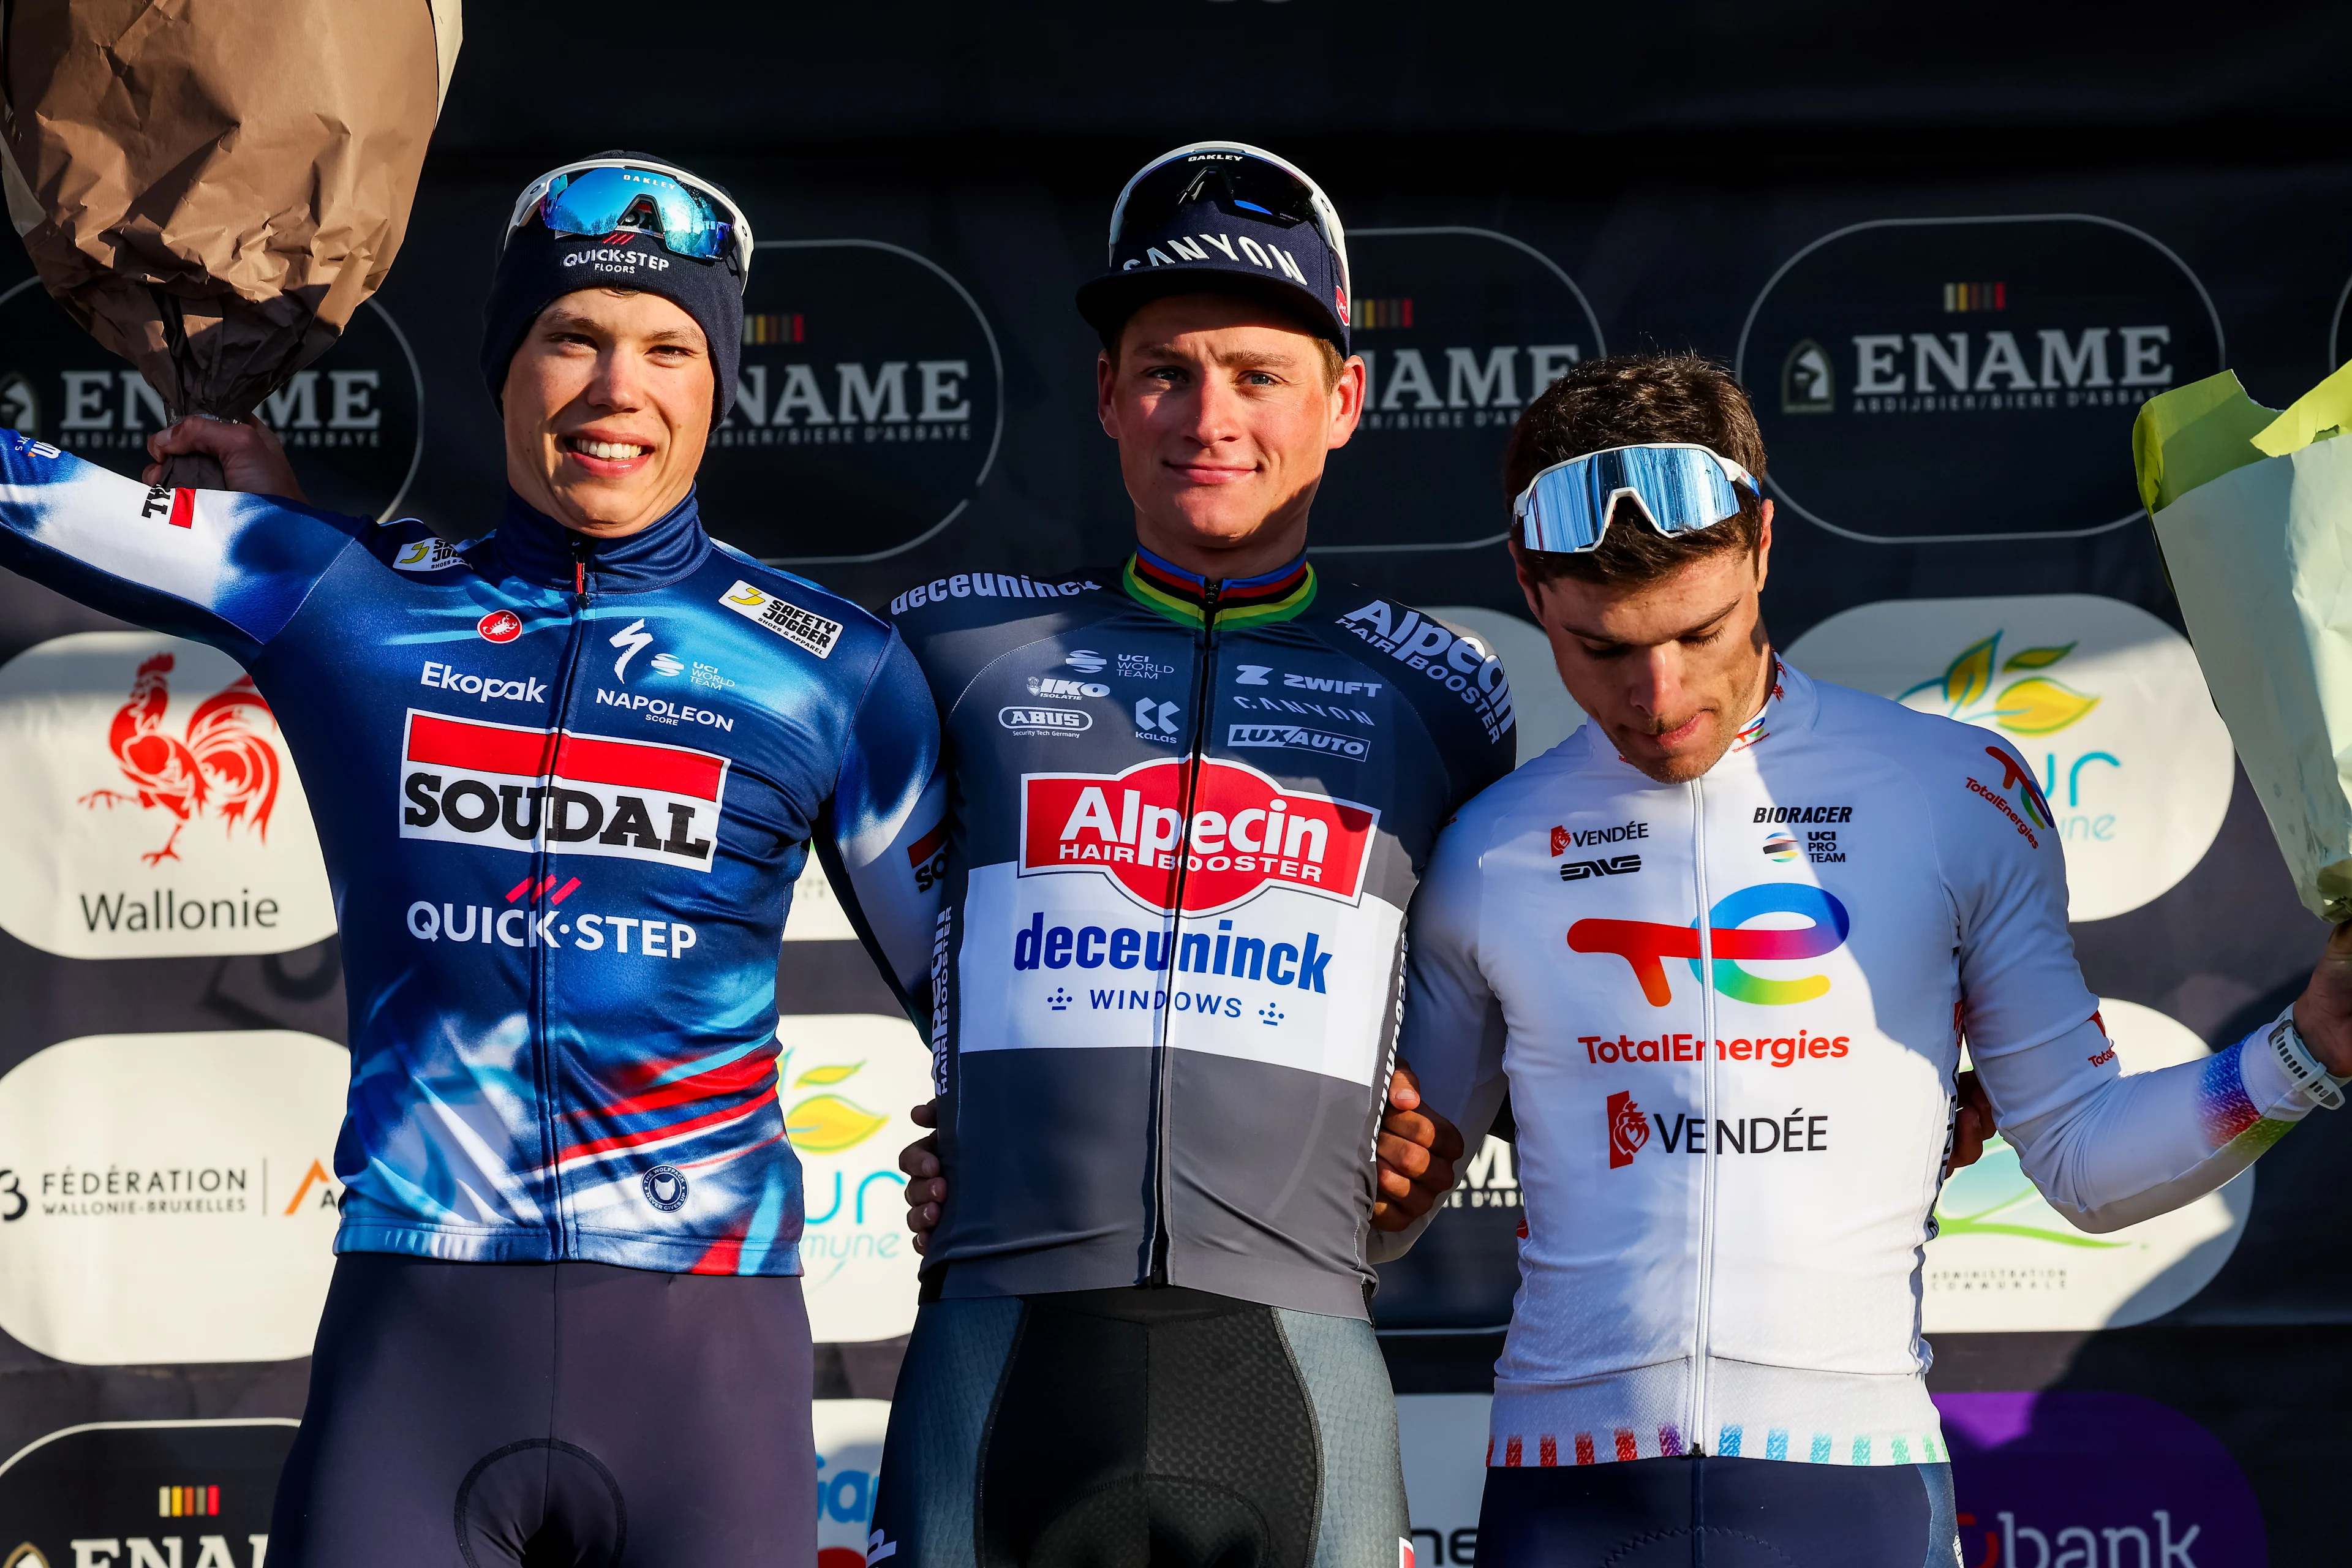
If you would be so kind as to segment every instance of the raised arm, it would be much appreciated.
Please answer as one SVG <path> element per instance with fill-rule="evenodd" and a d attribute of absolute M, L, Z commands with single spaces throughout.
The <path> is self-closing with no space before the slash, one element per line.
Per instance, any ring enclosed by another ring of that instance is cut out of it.
<path fill-rule="evenodd" d="M 815 847 L 856 931 L 898 994 L 912 1021 L 928 1041 L 931 1028 L 933 947 L 941 903 L 940 862 L 945 842 L 945 780 L 940 769 L 941 747 L 934 704 L 916 661 L 894 632 L 852 723 L 852 733 L 832 799 L 819 826 Z"/>
<path fill-rule="evenodd" d="M 0 564 L 122 620 L 211 644 L 246 663 L 285 627 L 311 589 L 365 524 L 270 497 L 229 491 L 174 489 L 133 481 L 13 431 L 0 430 Z"/>

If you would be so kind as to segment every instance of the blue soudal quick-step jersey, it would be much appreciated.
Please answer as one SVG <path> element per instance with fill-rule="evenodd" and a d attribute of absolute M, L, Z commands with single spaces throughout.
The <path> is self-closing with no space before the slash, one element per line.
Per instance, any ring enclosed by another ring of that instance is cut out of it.
<path fill-rule="evenodd" d="M 511 498 L 494 535 L 455 549 L 414 522 L 382 527 L 255 495 L 149 488 L 0 430 L 0 563 L 111 615 L 215 646 L 247 667 L 274 713 L 312 802 L 343 939 L 354 1074 L 335 1168 L 348 1187 L 337 1247 L 490 1262 L 581 1258 L 669 1272 L 797 1274 L 802 1185 L 778 1099 L 775 975 L 782 925 L 812 843 L 902 995 L 929 968 L 938 736 L 919 670 L 889 627 L 850 604 L 710 541 L 690 500 L 643 532 L 601 542 L 572 534 Z"/>
<path fill-rule="evenodd" d="M 1511 765 L 1515 739 L 1504 668 L 1485 646 L 1378 595 L 1320 578 L 1303 560 L 1260 578 L 1210 583 L 1144 554 L 1049 584 L 1003 574 L 958 574 L 908 592 L 892 607 L 940 701 L 951 783 L 946 908 L 940 915 L 935 1043 L 950 1199 L 926 1259 L 927 1275 L 948 1298 L 1076 1290 L 1160 1281 L 1301 1311 L 1363 1318 L 1375 1129 L 1393 1047 L 1404 910 L 1443 821 Z"/>

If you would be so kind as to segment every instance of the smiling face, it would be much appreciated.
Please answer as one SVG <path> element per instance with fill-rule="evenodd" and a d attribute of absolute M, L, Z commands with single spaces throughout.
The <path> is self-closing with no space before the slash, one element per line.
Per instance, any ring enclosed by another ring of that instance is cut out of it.
<path fill-rule="evenodd" d="M 1680 784 L 1703 775 L 1719 760 L 1764 700 L 1772 664 L 1759 607 L 1771 540 L 1771 502 L 1765 501 L 1758 549 L 1704 553 L 1664 579 L 1632 587 L 1559 578 L 1539 583 L 1522 567 L 1518 576 L 1530 609 L 1550 641 L 1560 674 L 1571 695 L 1627 762 L 1658 783 Z"/>
<path fill-rule="evenodd" d="M 1308 511 L 1329 451 L 1348 442 L 1363 404 L 1364 365 L 1350 358 L 1331 382 L 1320 342 L 1278 311 L 1242 295 L 1206 293 L 1163 298 L 1143 307 L 1124 325 L 1118 357 L 1098 358 L 1098 417 L 1118 446 L 1121 472 L 1135 508 L 1139 538 L 1148 549 L 1188 570 L 1214 578 L 1256 575 L 1282 565 L 1304 547 Z"/>
<path fill-rule="evenodd" d="M 601 538 L 619 538 L 641 531 L 676 507 L 690 491 L 707 442 L 714 406 L 714 374 L 703 331 L 683 309 L 665 298 L 644 292 L 597 289 L 565 294 L 545 309 L 532 324 L 509 364 L 502 395 L 509 483 L 526 502 L 575 531 Z"/>

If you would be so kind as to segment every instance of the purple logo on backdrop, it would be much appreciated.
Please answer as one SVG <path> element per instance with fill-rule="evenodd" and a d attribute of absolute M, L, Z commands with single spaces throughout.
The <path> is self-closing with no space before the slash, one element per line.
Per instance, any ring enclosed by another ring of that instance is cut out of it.
<path fill-rule="evenodd" d="M 2262 1568 L 2267 1558 L 2263 1521 L 2252 1489 L 2226 1447 L 2191 1418 L 2158 1402 L 2122 1393 L 2068 1390 L 2044 1393 L 1942 1394 L 1936 1396 L 1952 1460 L 1964 1568 Z"/>

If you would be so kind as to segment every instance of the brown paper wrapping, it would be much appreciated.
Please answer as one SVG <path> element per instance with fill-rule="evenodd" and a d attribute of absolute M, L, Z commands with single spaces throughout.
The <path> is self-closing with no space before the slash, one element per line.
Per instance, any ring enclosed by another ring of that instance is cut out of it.
<path fill-rule="evenodd" d="M 399 247 L 458 35 L 456 0 L 15 0 L 5 7 L 0 128 L 8 211 L 47 289 L 100 342 L 134 364 L 173 413 L 237 418 L 335 342 L 354 310 L 381 285 Z"/>

